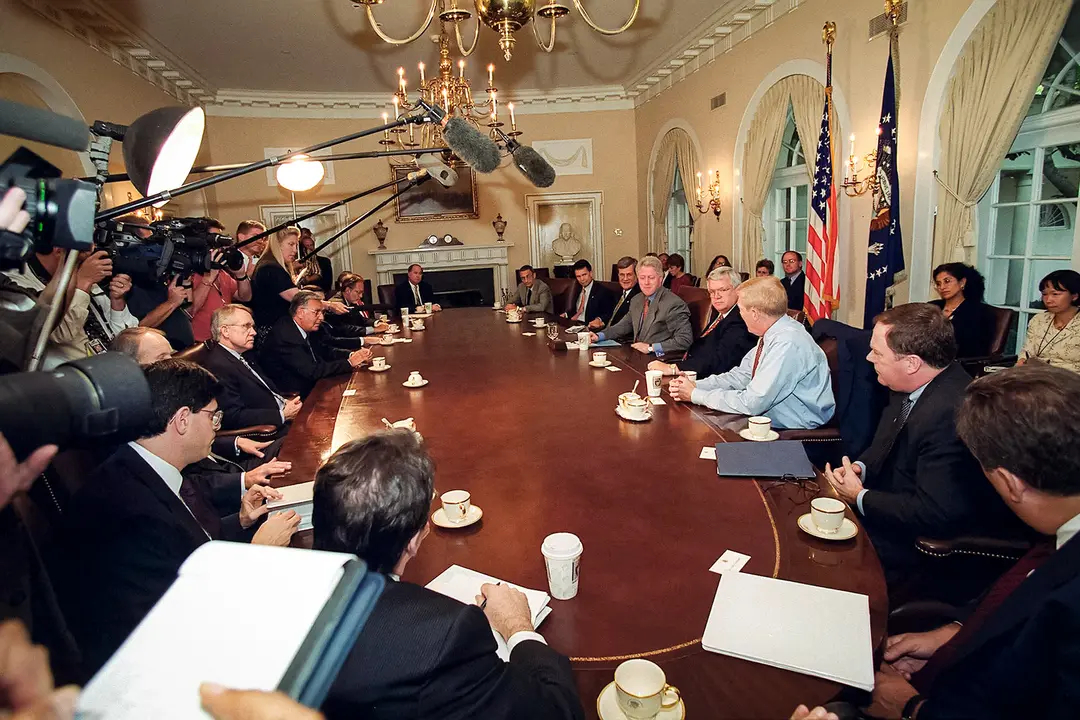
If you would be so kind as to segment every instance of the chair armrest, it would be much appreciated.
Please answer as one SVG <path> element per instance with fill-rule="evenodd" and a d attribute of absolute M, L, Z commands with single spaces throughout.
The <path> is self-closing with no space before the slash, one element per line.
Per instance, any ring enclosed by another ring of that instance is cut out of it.
<path fill-rule="evenodd" d="M 980 556 L 1005 560 L 1015 560 L 1025 555 L 1032 548 L 1032 542 L 1022 539 L 1005 539 L 975 536 L 962 536 L 946 540 L 921 537 L 916 540 L 916 547 L 922 553 L 931 557 L 942 558 L 958 555 Z"/>
<path fill-rule="evenodd" d="M 843 439 L 840 432 L 839 428 L 826 425 L 822 427 L 814 429 L 797 429 L 783 430 L 777 431 L 781 439 L 808 442 L 838 442 Z"/>
<path fill-rule="evenodd" d="M 1005 368 L 1014 366 L 1018 360 L 1018 355 L 998 355 L 996 356 L 988 356 L 968 358 L 960 358 L 958 361 L 964 370 L 974 377 L 979 377 L 994 371 L 988 371 L 986 367 Z"/>
<path fill-rule="evenodd" d="M 239 436 L 246 437 L 257 437 L 261 439 L 274 439 L 278 433 L 278 428 L 272 425 L 259 425 L 230 430 L 222 430 L 217 432 L 217 437 L 235 437 Z"/>
<path fill-rule="evenodd" d="M 934 600 L 915 600 L 904 603 L 893 609 L 889 614 L 888 624 L 891 634 L 898 634 L 902 632 L 924 632 L 951 622 L 961 620 L 963 614 L 959 608 L 950 604 Z"/>

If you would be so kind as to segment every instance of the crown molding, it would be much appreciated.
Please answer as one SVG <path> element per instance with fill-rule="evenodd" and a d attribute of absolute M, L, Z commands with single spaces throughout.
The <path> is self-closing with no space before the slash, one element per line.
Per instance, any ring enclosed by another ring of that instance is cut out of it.
<path fill-rule="evenodd" d="M 319 119 L 377 119 L 390 108 L 389 93 L 309 93 L 221 89 L 206 105 L 207 115 L 223 117 L 298 118 Z M 613 110 L 633 110 L 634 102 L 619 85 L 606 85 L 569 88 L 561 88 L 556 91 L 523 90 L 507 94 L 515 106 L 515 112 L 522 115 Z"/>
<path fill-rule="evenodd" d="M 635 106 L 643 105 L 664 91 L 708 65 L 716 59 L 784 15 L 798 8 L 806 0 L 726 0 L 721 8 L 675 45 L 677 49 L 635 77 L 626 87 L 627 95 L 634 99 Z"/>
<path fill-rule="evenodd" d="M 151 37 L 130 25 L 124 17 L 99 0 L 22 0 L 23 4 L 74 37 L 109 57 L 118 64 L 159 88 L 185 105 L 202 104 L 214 96 L 215 90 L 208 81 Z"/>

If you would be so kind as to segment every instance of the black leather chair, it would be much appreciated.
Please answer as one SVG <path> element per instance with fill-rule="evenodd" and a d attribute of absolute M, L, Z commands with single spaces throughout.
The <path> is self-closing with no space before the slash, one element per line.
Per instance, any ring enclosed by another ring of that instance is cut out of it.
<path fill-rule="evenodd" d="M 698 287 L 686 286 L 679 288 L 676 294 L 688 305 L 691 315 L 691 320 L 694 338 L 698 339 L 704 331 L 710 314 L 711 300 L 708 292 Z"/>
<path fill-rule="evenodd" d="M 544 280 L 551 290 L 553 301 L 553 310 L 556 315 L 560 314 L 566 311 L 569 306 L 572 297 L 573 287 L 578 281 L 570 278 L 548 278 Z"/>

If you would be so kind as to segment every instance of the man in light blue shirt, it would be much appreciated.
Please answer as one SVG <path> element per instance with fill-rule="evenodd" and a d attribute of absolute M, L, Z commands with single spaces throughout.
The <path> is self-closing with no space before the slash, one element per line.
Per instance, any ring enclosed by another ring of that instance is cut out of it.
<path fill-rule="evenodd" d="M 670 391 L 677 400 L 693 402 L 718 411 L 749 416 L 768 416 L 776 427 L 810 429 L 824 425 L 832 418 L 835 404 L 827 358 L 824 353 L 800 323 L 787 316 L 787 292 L 775 277 L 753 278 L 739 286 L 739 308 L 748 330 L 760 338 L 756 347 L 746 354 L 739 366 L 725 373 L 704 378 L 695 383 L 683 376 L 671 381 Z"/>

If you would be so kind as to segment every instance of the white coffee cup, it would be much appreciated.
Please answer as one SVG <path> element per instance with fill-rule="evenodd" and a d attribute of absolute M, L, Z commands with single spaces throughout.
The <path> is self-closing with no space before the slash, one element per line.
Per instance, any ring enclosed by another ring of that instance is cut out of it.
<path fill-rule="evenodd" d="M 387 323 L 389 320 L 389 316 L 384 313 L 379 313 L 376 317 L 377 322 L 382 322 Z"/>
<path fill-rule="evenodd" d="M 545 559 L 550 593 L 554 599 L 567 600 L 577 596 L 579 582 L 580 560 L 583 549 L 580 539 L 572 533 L 559 532 L 547 536 L 543 542 L 541 550 Z"/>
<path fill-rule="evenodd" d="M 645 373 L 648 397 L 659 397 L 661 394 L 661 380 L 663 376 L 663 372 L 658 370 L 647 370 Z"/>
<path fill-rule="evenodd" d="M 697 371 L 688 370 L 681 373 L 685 376 L 687 380 L 696 384 L 697 380 Z"/>
<path fill-rule="evenodd" d="M 453 490 L 445 493 L 440 498 L 444 512 L 448 521 L 453 523 L 465 521 L 471 504 L 471 496 L 469 492 L 462 490 Z"/>
<path fill-rule="evenodd" d="M 598 351 L 592 354 L 592 361 L 599 365 L 607 364 L 607 353 Z"/>
<path fill-rule="evenodd" d="M 411 330 L 423 330 L 425 326 L 423 321 L 415 319 L 411 321 Z"/>
<path fill-rule="evenodd" d="M 411 371 L 411 372 L 407 380 L 408 383 L 412 385 L 418 385 L 422 383 L 423 379 L 419 371 Z"/>
<path fill-rule="evenodd" d="M 771 419 L 764 416 L 754 416 L 749 418 L 748 423 L 749 433 L 753 438 L 763 439 L 768 437 L 771 427 Z"/>
<path fill-rule="evenodd" d="M 382 356 L 372 358 L 372 367 L 375 369 L 384 369 L 386 366 L 386 358 Z"/>
<path fill-rule="evenodd" d="M 820 497 L 814 499 L 811 503 L 811 519 L 816 528 L 824 534 L 833 534 L 839 531 L 843 523 L 846 506 L 844 502 L 834 498 Z"/>
<path fill-rule="evenodd" d="M 583 350 L 589 347 L 591 337 L 591 333 L 587 331 L 579 332 L 577 335 L 579 347 Z"/>
<path fill-rule="evenodd" d="M 401 307 L 400 310 L 401 317 L 403 322 L 407 322 L 411 310 L 407 307 Z"/>
<path fill-rule="evenodd" d="M 634 392 L 628 392 L 618 395 L 618 401 L 619 407 L 626 411 L 629 402 L 640 399 L 641 396 Z"/>
<path fill-rule="evenodd" d="M 416 428 L 414 418 L 410 417 L 403 420 L 397 421 L 391 424 L 394 428 L 407 429 L 415 432 Z"/>
<path fill-rule="evenodd" d="M 637 420 L 647 419 L 650 414 L 650 405 L 645 399 L 640 397 L 628 400 L 625 407 L 624 412 L 628 417 Z"/>
<path fill-rule="evenodd" d="M 659 666 L 648 660 L 638 658 L 625 661 L 617 667 L 614 675 L 617 701 L 620 709 L 625 716 L 632 720 L 651 720 L 657 716 L 662 709 L 670 709 L 676 707 L 680 701 L 680 690 L 666 683 L 666 675 Z"/>
<path fill-rule="evenodd" d="M 433 303 L 429 302 L 425 302 L 427 303 L 424 303 L 424 311 L 429 314 L 433 312 Z"/>
<path fill-rule="evenodd" d="M 536 327 L 544 327 L 546 324 L 546 319 L 542 317 L 538 317 L 533 319 L 533 325 Z"/>

